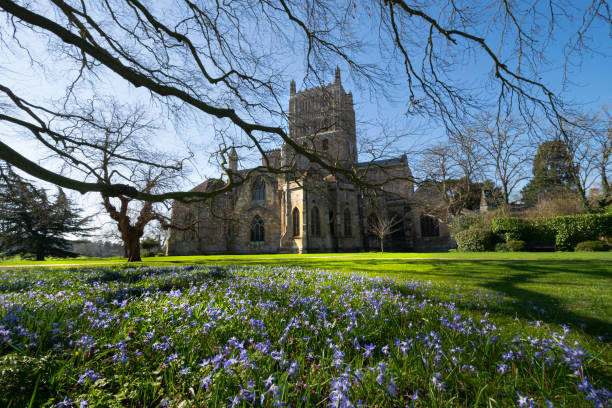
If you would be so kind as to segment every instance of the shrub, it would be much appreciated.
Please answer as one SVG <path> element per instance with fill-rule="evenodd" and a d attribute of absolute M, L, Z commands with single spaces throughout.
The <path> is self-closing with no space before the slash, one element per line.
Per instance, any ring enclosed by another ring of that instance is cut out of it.
<path fill-rule="evenodd" d="M 521 240 L 510 240 L 506 242 L 507 251 L 512 252 L 518 252 L 525 251 L 527 247 L 525 241 Z"/>
<path fill-rule="evenodd" d="M 480 252 L 490 250 L 493 246 L 494 235 L 489 229 L 481 228 L 471 228 L 457 233 L 454 238 L 457 242 L 458 251 L 463 252 Z"/>
<path fill-rule="evenodd" d="M 470 213 L 468 214 L 460 215 L 454 218 L 450 230 L 450 235 L 454 238 L 456 234 L 469 229 L 474 226 L 478 226 L 482 222 L 482 218 L 480 214 L 476 213 Z"/>
<path fill-rule="evenodd" d="M 156 253 L 152 251 L 145 251 L 142 256 L 145 257 L 152 257 L 156 256 Z"/>
<path fill-rule="evenodd" d="M 496 244 L 495 249 L 496 252 L 519 252 L 527 250 L 527 246 L 525 241 L 519 240 L 509 240 L 509 241 Z"/>
<path fill-rule="evenodd" d="M 496 233 L 500 233 L 505 235 L 507 241 L 512 240 L 525 240 L 534 228 L 534 223 L 530 220 L 522 218 L 512 217 L 506 218 L 494 218 L 492 221 L 492 231 Z"/>
<path fill-rule="evenodd" d="M 555 232 L 555 240 L 557 248 L 564 250 L 568 250 L 572 248 L 582 241 L 596 240 L 602 237 L 607 238 L 612 237 L 612 214 L 583 214 L 579 215 L 552 217 L 545 220 L 543 225 Z"/>
<path fill-rule="evenodd" d="M 604 242 L 595 240 L 596 241 L 584 241 L 577 244 L 574 250 L 577 251 L 585 251 L 589 252 L 598 251 L 607 251 L 608 247 Z"/>
<path fill-rule="evenodd" d="M 153 238 L 149 237 L 148 237 L 141 240 L 140 243 L 141 248 L 147 250 L 152 250 L 160 247 L 160 245 L 161 245 L 159 241 Z"/>
<path fill-rule="evenodd" d="M 555 236 L 553 231 L 551 231 L 545 224 L 538 224 L 534 221 L 529 219 L 513 217 L 506 218 L 494 218 L 492 221 L 492 231 L 498 234 L 504 234 L 506 241 L 516 240 L 525 241 L 540 241 L 553 240 Z"/>
<path fill-rule="evenodd" d="M 508 252 L 508 249 L 505 242 L 500 242 L 495 245 L 494 250 L 497 252 Z"/>

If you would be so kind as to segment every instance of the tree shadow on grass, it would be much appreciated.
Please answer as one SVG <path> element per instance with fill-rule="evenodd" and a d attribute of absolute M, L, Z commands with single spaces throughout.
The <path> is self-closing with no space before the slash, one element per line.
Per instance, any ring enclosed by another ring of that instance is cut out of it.
<path fill-rule="evenodd" d="M 386 262 L 359 262 L 368 270 L 383 273 L 387 270 L 392 275 L 400 276 L 409 274 L 413 276 L 421 274 L 425 280 L 439 278 L 438 282 L 443 282 L 451 288 L 453 284 L 465 284 L 495 292 L 500 292 L 517 300 L 513 303 L 507 302 L 495 312 L 512 317 L 516 316 L 529 320 L 540 320 L 547 323 L 573 325 L 581 328 L 587 334 L 593 336 L 603 336 L 608 342 L 612 335 L 612 323 L 604 319 L 571 310 L 565 305 L 566 301 L 560 292 L 565 290 L 570 291 L 572 297 L 584 296 L 586 300 L 590 300 L 581 289 L 585 282 L 612 281 L 612 270 L 606 261 L 576 260 L 515 261 L 503 260 L 446 260 L 424 261 L 404 261 L 404 271 L 398 271 L 397 261 L 385 265 Z M 527 284 L 553 287 L 559 296 L 526 288 Z M 597 289 L 606 294 L 605 287 Z"/>
<path fill-rule="evenodd" d="M 585 280 L 612 280 L 612 270 L 606 261 L 594 260 L 545 260 L 541 261 L 525 260 L 408 260 L 404 261 L 392 260 L 329 260 L 304 258 L 297 260 L 282 260 L 282 266 L 297 266 L 309 269 L 319 269 L 386 274 L 403 278 L 409 274 L 411 278 L 426 280 L 432 279 L 451 287 L 455 284 L 470 286 L 504 294 L 516 299 L 515 303 L 507 302 L 495 312 L 509 316 L 555 324 L 567 324 L 581 327 L 584 332 L 592 336 L 604 336 L 607 341 L 612 335 L 612 324 L 606 320 L 571 310 L 565 306 L 566 301 L 561 294 L 553 295 L 526 288 L 525 285 L 538 285 L 554 287 L 559 291 L 570 290 L 573 297 L 581 296 L 580 287 L 584 285 Z M 220 264 L 265 265 L 273 266 L 279 264 L 278 260 L 257 260 L 249 261 L 244 259 L 226 260 L 215 262 Z M 203 260 L 194 263 L 210 264 L 212 262 Z"/>
<path fill-rule="evenodd" d="M 608 341 L 612 333 L 612 324 L 608 321 L 576 312 L 564 307 L 564 299 L 559 296 L 555 296 L 528 289 L 520 286 L 527 284 L 549 284 L 561 289 L 565 287 L 571 287 L 574 291 L 579 290 L 582 285 L 579 280 L 585 276 L 606 279 L 612 279 L 612 273 L 609 268 L 604 262 L 582 261 L 565 261 L 556 263 L 546 262 L 538 262 L 512 263 L 506 267 L 516 272 L 482 284 L 484 288 L 495 291 L 502 292 L 518 300 L 508 308 L 510 312 L 522 318 L 542 320 L 547 323 L 575 325 L 581 327 L 585 333 L 594 336 L 603 336 Z M 538 279 L 545 275 L 557 273 L 575 275 L 575 281 L 558 281 L 554 283 L 538 282 Z M 538 313 L 535 309 L 543 309 L 544 313 Z"/>

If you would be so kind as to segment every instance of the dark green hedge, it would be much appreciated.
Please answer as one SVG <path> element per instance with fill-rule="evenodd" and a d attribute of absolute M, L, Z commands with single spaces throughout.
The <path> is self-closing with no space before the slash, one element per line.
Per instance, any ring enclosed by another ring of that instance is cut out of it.
<path fill-rule="evenodd" d="M 577 215 L 550 217 L 542 223 L 555 233 L 555 242 L 558 249 L 565 250 L 569 250 L 576 246 L 579 242 L 593 240 L 597 240 L 602 237 L 605 238 L 612 238 L 612 214 L 581 214 Z"/>
<path fill-rule="evenodd" d="M 512 217 L 508 218 L 493 218 L 492 223 L 492 232 L 499 234 L 505 234 L 506 241 L 519 240 L 528 242 L 554 240 L 558 250 L 572 250 L 579 242 L 593 240 L 597 240 L 601 238 L 612 238 L 612 214 L 581 214 L 576 215 L 551 217 L 539 223 L 528 219 Z"/>
<path fill-rule="evenodd" d="M 546 225 L 540 224 L 528 219 L 513 217 L 506 218 L 494 218 L 492 221 L 492 232 L 505 235 L 507 241 L 516 240 L 527 241 L 539 241 L 554 240 L 555 236 L 554 232 L 549 229 Z"/>
<path fill-rule="evenodd" d="M 463 252 L 481 252 L 490 250 L 493 248 L 494 240 L 494 236 L 490 229 L 480 228 L 471 228 L 466 230 L 456 233 L 454 237 L 457 243 L 457 250 Z"/>

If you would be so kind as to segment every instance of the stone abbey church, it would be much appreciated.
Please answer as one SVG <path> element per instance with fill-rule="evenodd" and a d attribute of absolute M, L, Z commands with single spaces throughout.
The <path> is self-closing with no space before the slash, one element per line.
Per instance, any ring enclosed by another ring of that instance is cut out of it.
<path fill-rule="evenodd" d="M 393 251 L 429 251 L 449 249 L 450 245 L 447 226 L 428 216 L 423 215 L 415 204 L 415 193 L 406 156 L 372 162 L 358 163 L 355 116 L 352 93 L 345 92 L 341 82 L 340 71 L 336 69 L 334 83 L 297 92 L 295 82 L 291 83 L 289 106 L 289 136 L 306 148 L 315 152 L 338 166 L 355 169 L 372 184 L 388 180 L 375 193 L 365 194 L 354 184 L 313 165 L 303 156 L 294 154 L 291 148 L 285 144 L 280 149 L 266 152 L 272 166 L 293 169 L 289 174 L 277 174 L 262 171 L 231 191 L 216 197 L 210 202 L 189 205 L 175 202 L 172 217 L 175 225 L 194 225 L 190 230 L 170 230 L 167 250 L 169 255 L 255 253 L 295 253 L 373 251 L 380 248 L 379 240 L 371 233 L 369 226 L 377 216 L 397 220 L 394 230 L 385 240 L 385 249 Z M 195 187 L 192 191 L 212 191 L 224 185 L 221 179 L 209 179 Z M 240 173 L 248 170 L 238 170 L 238 156 L 233 148 L 229 156 L 229 169 Z"/>

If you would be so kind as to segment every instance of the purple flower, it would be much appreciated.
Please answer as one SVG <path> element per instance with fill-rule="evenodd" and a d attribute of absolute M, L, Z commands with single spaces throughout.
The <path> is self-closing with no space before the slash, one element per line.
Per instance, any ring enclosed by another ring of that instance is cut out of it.
<path fill-rule="evenodd" d="M 435 388 L 440 391 L 444 391 L 445 390 L 445 386 L 444 382 L 441 381 L 441 375 L 439 372 L 435 372 L 431 380 Z"/>
<path fill-rule="evenodd" d="M 95 381 L 101 378 L 101 376 L 97 374 L 92 370 L 90 369 L 86 369 L 85 373 L 79 377 L 79 379 L 76 384 L 83 384 L 88 379 L 91 381 Z"/>
<path fill-rule="evenodd" d="M 365 345 L 364 348 L 363 356 L 366 358 L 370 357 L 372 354 L 372 353 L 376 347 L 376 345 L 370 344 L 369 345 Z"/>
<path fill-rule="evenodd" d="M 212 375 L 209 375 L 203 378 L 200 378 L 201 383 L 200 388 L 202 388 L 206 387 L 207 390 L 212 382 Z"/>
<path fill-rule="evenodd" d="M 290 376 L 295 376 L 299 370 L 300 367 L 296 360 L 291 363 L 291 364 L 287 373 Z"/>
<path fill-rule="evenodd" d="M 240 396 L 237 395 L 232 398 L 231 397 L 229 398 L 230 402 L 231 403 L 227 406 L 233 408 L 239 405 L 241 401 Z"/>
<path fill-rule="evenodd" d="M 519 407 L 524 407 L 533 408 L 534 406 L 534 401 L 533 399 L 526 396 L 522 396 L 521 394 L 517 392 L 517 394 L 519 398 L 517 401 Z"/>
<path fill-rule="evenodd" d="M 64 400 L 55 405 L 58 407 L 72 407 L 74 404 L 72 400 L 66 397 L 65 396 Z"/>
<path fill-rule="evenodd" d="M 263 381 L 266 387 L 271 387 L 273 383 L 273 382 L 276 378 L 271 375 L 267 378 L 267 379 Z"/>

